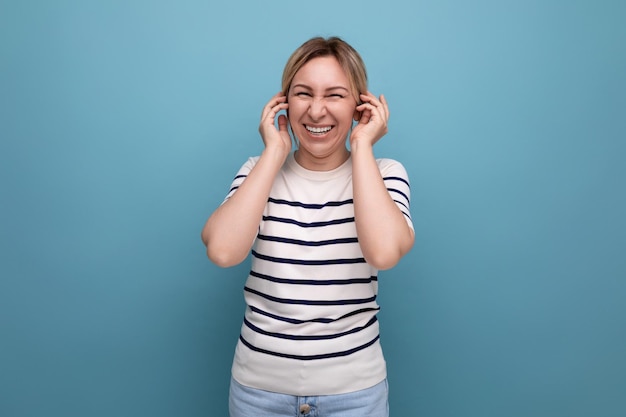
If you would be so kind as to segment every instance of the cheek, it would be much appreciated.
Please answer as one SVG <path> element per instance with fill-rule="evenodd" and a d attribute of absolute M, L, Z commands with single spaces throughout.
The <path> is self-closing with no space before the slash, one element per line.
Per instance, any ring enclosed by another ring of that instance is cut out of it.
<path fill-rule="evenodd" d="M 337 119 L 339 121 L 350 123 L 352 122 L 356 107 L 356 104 L 355 106 L 343 104 L 338 104 L 335 106 L 329 106 L 329 109 Z"/>
<path fill-rule="evenodd" d="M 306 107 L 302 101 L 300 100 L 290 100 L 289 102 L 289 106 L 287 110 L 287 114 L 290 121 L 292 120 L 296 120 L 306 111 Z"/>

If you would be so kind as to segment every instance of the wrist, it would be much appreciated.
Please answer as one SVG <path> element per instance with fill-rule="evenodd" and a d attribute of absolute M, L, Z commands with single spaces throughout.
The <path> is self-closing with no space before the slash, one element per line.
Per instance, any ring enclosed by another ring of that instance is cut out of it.
<path fill-rule="evenodd" d="M 262 152 L 261 156 L 265 156 L 272 160 L 278 161 L 282 164 L 284 162 L 291 151 L 290 147 L 282 146 L 266 146 Z"/>
<path fill-rule="evenodd" d="M 373 144 L 368 141 L 362 140 L 358 140 L 354 139 L 350 144 L 351 153 L 354 154 L 367 154 L 372 153 L 373 155 Z"/>

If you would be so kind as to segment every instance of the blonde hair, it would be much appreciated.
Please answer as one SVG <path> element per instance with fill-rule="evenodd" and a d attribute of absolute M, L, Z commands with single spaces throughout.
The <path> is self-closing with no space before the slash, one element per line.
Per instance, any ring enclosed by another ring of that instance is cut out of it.
<path fill-rule="evenodd" d="M 359 95 L 367 92 L 367 75 L 366 68 L 362 59 L 358 52 L 350 45 L 338 37 L 333 37 L 328 38 L 318 37 L 311 38 L 294 51 L 288 60 L 283 71 L 282 82 L 282 92 L 287 95 L 292 82 L 297 72 L 308 62 L 317 57 L 333 56 L 338 62 L 346 74 L 349 80 L 352 93 L 357 103 L 361 103 Z"/>

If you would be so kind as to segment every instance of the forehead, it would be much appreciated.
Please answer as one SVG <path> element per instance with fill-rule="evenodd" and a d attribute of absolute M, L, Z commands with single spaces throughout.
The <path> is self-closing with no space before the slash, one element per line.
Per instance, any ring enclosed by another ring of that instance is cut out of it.
<path fill-rule="evenodd" d="M 295 74 L 292 85 L 303 84 L 310 87 L 319 87 L 323 88 L 338 87 L 343 87 L 349 89 L 350 83 L 348 76 L 335 57 L 331 56 L 315 57 L 302 66 Z"/>

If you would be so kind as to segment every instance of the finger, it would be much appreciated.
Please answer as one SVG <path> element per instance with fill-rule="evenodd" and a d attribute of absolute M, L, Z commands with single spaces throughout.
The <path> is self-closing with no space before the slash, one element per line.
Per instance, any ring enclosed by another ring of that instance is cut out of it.
<path fill-rule="evenodd" d="M 368 94 L 364 94 L 362 98 L 366 101 L 373 107 L 373 111 L 380 116 L 384 123 L 386 123 L 389 117 L 389 112 L 388 105 L 386 99 L 383 94 L 378 98 L 368 91 Z"/>
<path fill-rule="evenodd" d="M 385 117 L 388 121 L 390 114 L 388 103 L 384 95 L 381 94 L 380 99 L 380 101 L 384 109 L 385 115 Z"/>
<path fill-rule="evenodd" d="M 264 111 L 262 115 L 262 121 L 265 120 L 271 120 L 273 121 L 278 113 L 282 110 L 286 110 L 288 107 L 288 103 L 279 103 L 268 109 L 264 110 Z"/>
<path fill-rule="evenodd" d="M 285 103 L 287 99 L 287 97 L 281 92 L 279 92 L 271 98 L 269 102 L 265 105 L 263 109 L 261 119 L 265 119 L 272 110 L 275 110 L 276 114 L 280 109 L 276 111 L 275 108 L 281 104 Z"/>
<path fill-rule="evenodd" d="M 360 98 L 363 103 L 361 104 L 370 103 L 376 98 L 368 91 L 369 92 L 360 94 Z"/>
<path fill-rule="evenodd" d="M 359 120 L 359 124 L 365 124 L 369 123 L 372 114 L 370 109 L 368 108 L 364 108 L 361 110 L 361 116 Z M 358 107 L 365 106 L 363 105 L 362 105 Z"/>
<path fill-rule="evenodd" d="M 282 131 L 286 132 L 288 131 L 287 127 L 288 125 L 288 121 L 286 116 L 285 115 L 281 115 L 278 117 L 278 121 L 279 131 Z"/>
<path fill-rule="evenodd" d="M 367 104 L 371 105 L 373 109 L 378 108 L 382 106 L 381 102 L 371 93 L 369 92 L 366 94 L 361 94 L 361 98 L 363 102 L 362 105 Z"/>
<path fill-rule="evenodd" d="M 286 102 L 286 96 L 282 95 L 282 93 L 278 93 L 280 94 L 275 95 L 266 105 L 263 110 L 263 115 L 265 115 L 270 112 L 273 108 L 282 103 Z"/>
<path fill-rule="evenodd" d="M 384 124 L 386 121 L 385 112 L 380 103 L 377 106 L 371 103 L 363 103 L 355 109 L 364 113 L 368 111 L 368 121 L 373 120 L 380 119 Z"/>

